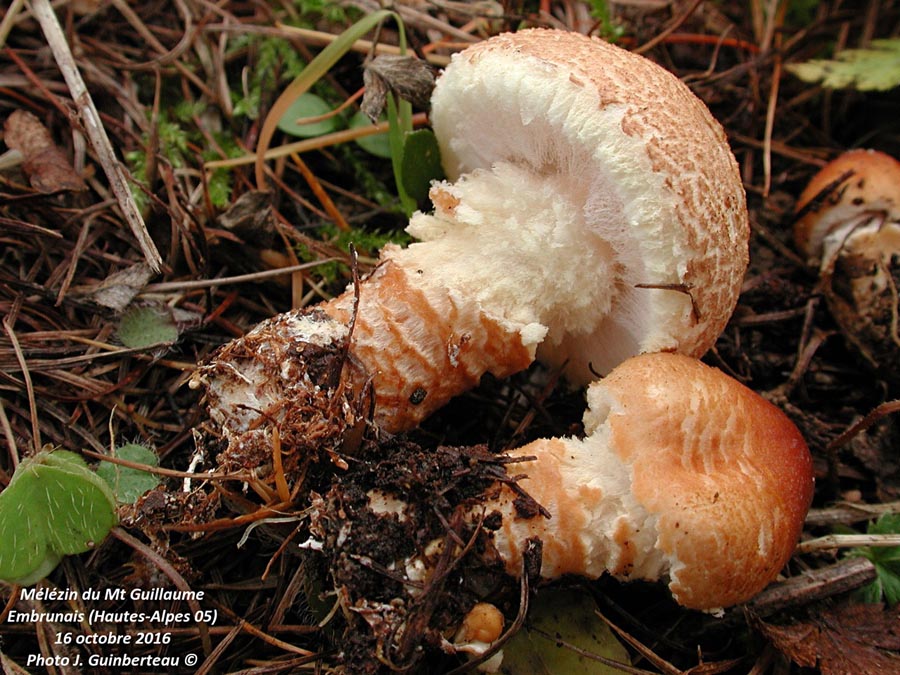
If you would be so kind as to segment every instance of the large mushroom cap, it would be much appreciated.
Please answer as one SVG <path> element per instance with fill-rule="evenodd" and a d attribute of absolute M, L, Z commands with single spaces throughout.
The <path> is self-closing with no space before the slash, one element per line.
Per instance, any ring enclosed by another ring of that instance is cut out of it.
<path fill-rule="evenodd" d="M 517 456 L 534 458 L 514 469 L 527 475 L 519 484 L 552 515 L 521 517 L 514 507 L 515 493 L 507 488 L 499 502 L 505 520 L 494 541 L 510 572 L 521 569 L 523 547 L 530 537 L 543 540 L 543 577 L 552 578 L 570 573 L 595 577 L 607 572 L 621 579 L 667 579 L 675 600 L 686 607 L 711 610 L 747 601 L 774 579 L 792 554 L 812 498 L 814 485 L 811 457 L 801 434 L 783 412 L 751 390 L 717 370 L 680 354 L 645 354 L 626 361 L 589 388 L 584 439 L 553 439 L 536 441 L 515 451 Z"/>
<path fill-rule="evenodd" d="M 436 208 L 464 221 L 468 201 L 479 211 L 479 229 L 520 209 L 542 220 L 559 215 L 563 225 L 550 234 L 521 234 L 535 240 L 538 264 L 547 270 L 542 280 L 530 284 L 503 246 L 485 237 L 483 247 L 491 251 L 508 282 L 504 291 L 485 290 L 480 280 L 461 290 L 478 298 L 497 292 L 529 294 L 534 320 L 549 329 L 538 354 L 555 365 L 568 360 L 567 374 L 577 383 L 584 383 L 628 357 L 644 351 L 676 350 L 697 357 L 712 345 L 733 310 L 747 262 L 748 219 L 740 174 L 722 129 L 705 106 L 677 77 L 649 60 L 597 39 L 569 32 L 537 29 L 494 37 L 455 56 L 438 81 L 432 100 L 432 120 L 449 180 L 464 177 L 460 184 L 437 191 Z M 491 171 L 504 176 L 529 173 L 512 195 L 504 195 L 502 186 L 489 185 L 479 193 L 465 177 Z M 414 221 L 409 231 L 424 239 L 446 236 L 446 228 Z M 478 270 L 463 271 L 455 276 L 478 278 Z M 565 204 L 555 204 L 555 195 L 564 195 Z"/>
<path fill-rule="evenodd" d="M 631 359 L 590 390 L 586 430 L 603 423 L 608 429 L 609 448 L 632 470 L 631 493 L 647 512 L 656 516 L 657 548 L 669 562 L 670 590 L 682 605 L 704 608 L 728 605 L 748 599 L 776 577 L 793 552 L 814 492 L 812 461 L 803 436 L 783 412 L 751 390 L 716 369 L 678 355 L 657 354 Z"/>

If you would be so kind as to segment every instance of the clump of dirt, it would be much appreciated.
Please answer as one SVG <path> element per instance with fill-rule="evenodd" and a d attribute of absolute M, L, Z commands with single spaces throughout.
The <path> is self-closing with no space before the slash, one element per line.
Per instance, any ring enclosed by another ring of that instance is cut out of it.
<path fill-rule="evenodd" d="M 226 472 L 240 470 L 275 472 L 282 475 L 289 490 L 302 481 L 309 466 L 327 458 L 340 468 L 348 466 L 346 458 L 356 452 L 371 427 L 371 385 L 363 368 L 355 362 L 349 352 L 350 333 L 325 340 L 305 339 L 290 327 L 299 320 L 329 326 L 336 322 L 320 311 L 312 309 L 274 318 L 253 331 L 215 351 L 200 369 L 197 378 L 198 383 L 216 382 L 208 388 L 205 403 L 210 415 L 203 426 L 204 443 L 216 457 L 217 468 Z"/>
<path fill-rule="evenodd" d="M 315 500 L 310 529 L 319 540 L 347 625 L 341 641 L 343 663 L 349 673 L 376 673 L 383 669 L 406 670 L 424 659 L 453 655 L 452 638 L 464 615 L 477 601 L 504 596 L 514 587 L 491 543 L 491 531 L 499 526 L 498 513 L 485 513 L 481 503 L 497 480 L 509 482 L 503 457 L 489 453 L 485 447 L 424 449 L 408 441 L 397 440 L 385 445 L 373 446 L 350 471 L 336 475 L 330 491 Z"/>

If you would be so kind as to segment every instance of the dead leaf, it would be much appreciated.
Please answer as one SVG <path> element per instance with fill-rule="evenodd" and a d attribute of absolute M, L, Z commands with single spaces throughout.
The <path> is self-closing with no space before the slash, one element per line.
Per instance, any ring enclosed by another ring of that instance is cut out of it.
<path fill-rule="evenodd" d="M 390 92 L 400 98 L 408 101 L 418 108 L 428 111 L 435 79 L 434 72 L 428 63 L 410 56 L 390 55 L 379 55 L 367 63 L 364 68 L 363 77 L 365 92 L 360 108 L 374 123 L 378 121 L 384 108 L 387 93 Z"/>
<path fill-rule="evenodd" d="M 887 609 L 875 604 L 852 604 L 824 611 L 814 619 L 785 626 L 777 626 L 760 622 L 761 631 L 774 646 L 797 664 L 804 667 L 818 667 L 823 675 L 881 675 L 900 672 L 900 621 L 900 608 Z"/>
<path fill-rule="evenodd" d="M 35 115 L 23 110 L 16 110 L 7 118 L 4 129 L 4 141 L 10 149 L 19 151 L 23 155 L 22 169 L 33 188 L 43 193 L 51 193 L 63 190 L 78 191 L 86 189 L 85 183 L 71 165 L 65 152 L 56 146 L 50 133 Z"/>
<path fill-rule="evenodd" d="M 74 293 L 87 297 L 97 304 L 111 309 L 117 312 L 123 311 L 150 280 L 154 274 L 149 266 L 143 263 L 139 263 L 112 274 L 94 286 L 73 289 Z"/>
<path fill-rule="evenodd" d="M 500 671 L 503 675 L 549 675 L 557 673 L 580 673 L 586 675 L 613 675 L 630 665 L 629 654 L 605 621 L 596 614 L 596 604 L 589 594 L 572 589 L 551 589 L 537 594 L 531 604 L 526 624 L 504 647 L 504 655 Z"/>
<path fill-rule="evenodd" d="M 222 228 L 233 233 L 244 240 L 251 241 L 260 246 L 270 246 L 276 231 L 276 225 L 273 213 L 271 193 L 267 191 L 251 190 L 240 195 L 217 219 L 217 224 Z"/>

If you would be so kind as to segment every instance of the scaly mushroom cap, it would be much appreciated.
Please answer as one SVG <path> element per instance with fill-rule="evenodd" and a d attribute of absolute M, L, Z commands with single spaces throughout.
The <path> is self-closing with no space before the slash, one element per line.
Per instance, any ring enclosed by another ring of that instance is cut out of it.
<path fill-rule="evenodd" d="M 888 222 L 900 223 L 900 162 L 889 155 L 875 150 L 856 149 L 845 152 L 824 166 L 811 180 L 798 199 L 796 209 L 799 216 L 794 226 L 794 238 L 798 249 L 812 259 L 822 258 L 824 239 L 867 213 L 875 214 L 880 211 L 886 212 Z"/>
<path fill-rule="evenodd" d="M 449 181 L 432 188 L 435 215 L 416 214 L 408 230 L 428 245 L 413 245 L 401 253 L 407 267 L 432 271 L 438 258 L 457 262 L 442 281 L 520 328 L 524 337 L 540 344 L 537 356 L 554 365 L 568 361 L 567 374 L 575 384 L 583 384 L 639 352 L 673 350 L 699 357 L 715 342 L 734 308 L 747 262 L 748 218 L 740 175 L 723 130 L 700 100 L 671 73 L 645 58 L 597 39 L 563 31 L 538 29 L 497 36 L 457 54 L 436 83 L 431 116 Z"/>
<path fill-rule="evenodd" d="M 522 549 L 527 538 L 537 536 L 544 542 L 542 576 L 553 578 L 567 573 L 595 577 L 607 571 L 620 579 L 669 579 L 669 587 L 678 603 L 696 609 L 714 609 L 746 601 L 773 580 L 792 554 L 814 492 L 811 458 L 800 432 L 780 410 L 735 380 L 693 359 L 675 354 L 653 354 L 631 358 L 589 389 L 584 440 L 560 439 L 534 442 L 514 452 L 518 456 L 536 456 L 535 461 L 515 465 L 512 471 L 528 474 L 519 484 L 553 516 L 517 517 L 512 490 L 503 487 L 500 499 L 504 522 L 494 541 L 510 572 L 520 570 Z"/>

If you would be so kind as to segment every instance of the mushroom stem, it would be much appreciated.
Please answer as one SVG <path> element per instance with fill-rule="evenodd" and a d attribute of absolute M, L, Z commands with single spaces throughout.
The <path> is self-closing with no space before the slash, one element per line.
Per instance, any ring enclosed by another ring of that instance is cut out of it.
<path fill-rule="evenodd" d="M 457 394 L 476 385 L 485 371 L 502 378 L 526 368 L 534 359 L 535 339 L 529 345 L 513 324 L 492 319 L 479 306 L 430 281 L 426 274 L 392 259 L 400 250 L 390 245 L 382 252 L 382 263 L 358 286 L 358 299 L 353 288 L 334 299 L 309 309 L 285 313 L 260 324 L 245 336 L 228 344 L 194 374 L 193 386 L 206 385 L 211 418 L 221 425 L 232 441 L 266 433 L 264 428 L 253 429 L 260 419 L 283 420 L 285 403 L 307 397 L 314 388 L 327 386 L 329 377 L 345 377 L 358 392 L 371 377 L 376 389 L 375 423 L 392 433 L 413 427 Z M 350 346 L 350 366 L 335 373 L 317 371 L 315 360 L 328 352 L 337 355 Z"/>

